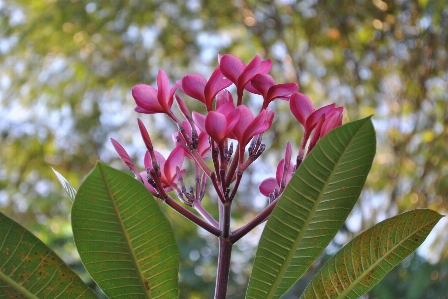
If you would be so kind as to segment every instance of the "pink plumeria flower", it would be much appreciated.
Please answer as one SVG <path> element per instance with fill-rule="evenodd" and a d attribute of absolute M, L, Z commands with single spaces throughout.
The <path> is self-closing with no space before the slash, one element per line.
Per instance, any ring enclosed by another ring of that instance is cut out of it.
<path fill-rule="evenodd" d="M 184 157 L 184 151 L 181 146 L 177 146 L 170 154 L 166 160 L 162 154 L 157 151 L 154 151 L 154 155 L 159 166 L 160 171 L 161 175 L 161 182 L 162 186 L 166 192 L 171 191 L 176 185 L 178 178 L 176 167 L 181 168 L 183 163 Z M 153 168 L 153 164 L 149 152 L 147 151 L 144 161 L 145 168 L 149 169 Z M 185 174 L 185 170 L 181 170 L 181 174 Z M 146 172 L 141 172 L 144 173 L 146 176 Z"/>
<path fill-rule="evenodd" d="M 158 90 L 153 87 L 145 84 L 138 84 L 132 88 L 132 95 L 135 101 L 136 101 L 136 105 L 134 109 L 136 112 L 148 114 L 163 113 L 167 114 L 170 117 L 176 122 L 178 121 L 171 110 L 174 98 L 174 94 L 176 90 L 176 86 L 170 89 L 169 84 L 169 80 L 167 74 L 163 70 L 159 70 L 157 78 L 157 82 Z"/>
<path fill-rule="evenodd" d="M 272 66 L 272 62 L 269 60 L 265 61 L 261 61 L 261 58 L 257 55 L 247 66 L 238 58 L 229 54 L 220 57 L 220 68 L 222 73 L 236 85 L 237 89 L 238 101 L 237 105 L 240 105 L 244 89 L 248 83 L 250 81 L 258 74 L 265 74 L 269 72 Z"/>
<path fill-rule="evenodd" d="M 281 182 L 284 172 L 284 167 L 285 159 L 282 159 L 278 165 L 277 168 L 276 174 L 276 178 L 268 178 L 262 181 L 259 186 L 259 189 L 262 194 L 268 197 L 276 190 L 279 192 L 281 189 Z M 292 177 L 294 165 L 291 161 L 290 163 L 291 163 L 285 178 L 285 182 L 287 185 Z"/>
<path fill-rule="evenodd" d="M 212 111 L 207 114 L 205 121 L 205 127 L 206 131 L 211 138 L 217 143 L 221 143 L 231 135 L 234 128 L 237 125 L 240 118 L 240 109 L 235 109 L 227 114 L 219 112 Z"/>
<path fill-rule="evenodd" d="M 231 85 L 232 83 L 229 79 L 225 78 L 222 73 L 219 66 L 218 66 L 213 73 L 208 81 L 202 76 L 198 74 L 191 74 L 184 76 L 184 78 L 176 83 L 179 89 L 189 96 L 198 100 L 205 104 L 208 112 L 212 110 L 212 104 L 213 100 L 218 92 Z"/>
<path fill-rule="evenodd" d="M 257 74 L 246 86 L 247 90 L 253 93 L 262 95 L 264 99 L 262 109 L 268 108 L 269 103 L 276 99 L 289 100 L 290 95 L 296 92 L 299 86 L 295 83 L 275 84 L 274 79 L 268 74 Z"/>
<path fill-rule="evenodd" d="M 263 109 L 257 117 L 254 117 L 253 113 L 246 105 L 241 105 L 236 108 L 240 111 L 240 118 L 238 122 L 233 131 L 233 136 L 239 143 L 241 149 L 244 150 L 244 148 L 255 135 L 262 133 L 267 130 L 271 126 L 273 117 L 273 112 L 269 109 Z"/>

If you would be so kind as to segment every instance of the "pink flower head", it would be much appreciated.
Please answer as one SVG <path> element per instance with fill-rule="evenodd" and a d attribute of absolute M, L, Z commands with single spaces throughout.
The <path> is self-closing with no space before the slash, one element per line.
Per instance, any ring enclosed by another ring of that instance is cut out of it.
<path fill-rule="evenodd" d="M 257 74 L 252 80 L 252 81 L 247 84 L 246 89 L 252 93 L 261 94 L 264 98 L 262 109 L 267 108 L 270 102 L 277 98 L 285 100 L 288 100 L 290 95 L 297 91 L 298 87 L 297 83 L 293 83 L 277 84 L 276 86 L 274 79 L 268 74 Z"/>
<path fill-rule="evenodd" d="M 259 186 L 259 189 L 262 194 L 268 197 L 269 197 L 270 194 L 274 193 L 275 190 L 280 191 L 282 187 L 281 188 L 282 179 L 284 180 L 285 184 L 286 185 L 287 185 L 292 177 L 293 173 L 294 164 L 291 162 L 286 173 L 284 172 L 285 160 L 286 159 L 282 159 L 279 163 L 277 167 L 276 176 L 276 178 L 268 178 L 262 181 Z"/>
<path fill-rule="evenodd" d="M 166 192 L 171 191 L 176 184 L 178 180 L 177 172 L 176 171 L 176 167 L 181 168 L 184 158 L 184 152 L 182 147 L 177 146 L 170 154 L 166 160 L 158 151 L 154 151 L 154 154 L 160 169 L 161 175 L 161 180 L 162 186 Z M 149 152 L 147 152 L 145 156 L 144 162 L 145 168 L 153 169 L 153 166 Z M 185 169 L 180 172 L 185 174 Z"/>
<path fill-rule="evenodd" d="M 212 111 L 207 114 L 205 121 L 205 127 L 206 131 L 211 138 L 218 143 L 220 143 L 224 140 L 229 137 L 232 131 L 237 124 L 240 118 L 240 109 L 235 109 L 227 114 Z"/>
<path fill-rule="evenodd" d="M 254 118 L 254 115 L 248 107 L 244 105 L 241 105 L 236 108 L 240 111 L 240 117 L 238 123 L 235 127 L 233 131 L 233 135 L 235 139 L 239 142 L 241 150 L 248 144 L 252 137 L 265 131 L 271 126 L 273 117 L 273 112 L 269 110 L 263 109 L 258 116 Z"/>
<path fill-rule="evenodd" d="M 232 84 L 230 80 L 224 77 L 221 71 L 219 65 L 213 73 L 210 78 L 208 83 L 204 77 L 198 74 L 191 74 L 187 75 L 181 80 L 177 82 L 177 86 L 187 95 L 200 101 L 206 105 L 207 111 L 212 111 L 212 103 L 214 98 L 218 92 Z"/>
<path fill-rule="evenodd" d="M 132 88 L 132 95 L 137 104 L 134 109 L 136 112 L 148 114 L 164 113 L 171 117 L 172 119 L 176 121 L 175 117 L 171 110 L 174 98 L 176 87 L 169 89 L 169 80 L 167 75 L 163 70 L 159 70 L 157 77 L 157 83 L 158 89 L 156 89 L 151 86 L 144 84 L 138 84 Z"/>
<path fill-rule="evenodd" d="M 222 73 L 236 85 L 237 89 L 238 101 L 239 106 L 242 97 L 243 91 L 248 82 L 253 79 L 255 75 L 260 74 L 265 74 L 269 72 L 272 66 L 272 62 L 269 60 L 265 61 L 261 61 L 261 59 L 258 55 L 254 57 L 252 61 L 246 66 L 241 60 L 234 56 L 229 54 L 226 54 L 220 58 L 220 68 Z"/>

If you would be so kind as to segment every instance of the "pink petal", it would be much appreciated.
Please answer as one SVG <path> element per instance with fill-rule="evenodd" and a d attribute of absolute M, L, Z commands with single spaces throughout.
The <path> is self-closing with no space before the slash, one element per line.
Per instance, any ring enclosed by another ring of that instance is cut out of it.
<path fill-rule="evenodd" d="M 285 151 L 285 161 L 291 161 L 292 151 L 291 145 L 290 142 L 287 142 L 286 148 Z"/>
<path fill-rule="evenodd" d="M 225 138 L 226 129 L 227 127 L 227 121 L 225 115 L 222 114 L 218 112 L 211 111 L 208 114 L 205 121 L 205 127 L 206 131 L 210 137 L 214 140 L 219 143 Z"/>
<path fill-rule="evenodd" d="M 205 88 L 204 93 L 205 91 L 205 96 L 206 106 L 208 110 L 212 110 L 212 101 L 218 92 L 227 87 L 231 85 L 232 83 L 229 79 L 225 78 L 220 69 L 219 66 L 218 66 L 213 73 L 206 85 Z"/>
<path fill-rule="evenodd" d="M 206 103 L 205 99 L 204 90 L 207 83 L 204 77 L 198 74 L 190 74 L 183 77 L 182 82 L 182 87 L 185 94 L 202 102 L 205 104 Z"/>
<path fill-rule="evenodd" d="M 120 158 L 129 168 L 137 177 L 137 178 L 141 179 L 140 175 L 132 161 L 132 160 L 126 151 L 117 141 L 112 138 L 110 140 L 115 149 L 118 154 Z"/>
<path fill-rule="evenodd" d="M 194 111 L 192 113 L 192 117 L 196 126 L 203 132 L 205 132 L 205 121 L 206 117 L 205 116 Z"/>
<path fill-rule="evenodd" d="M 253 81 L 251 81 L 247 83 L 245 87 L 246 90 L 252 93 L 257 94 L 261 94 L 252 84 L 251 82 Z"/>
<path fill-rule="evenodd" d="M 307 118 L 314 112 L 314 108 L 312 103 L 310 99 L 305 95 L 300 93 L 295 93 L 291 95 L 290 102 L 290 107 L 291 111 L 297 120 L 301 123 L 303 127 L 305 127 Z"/>
<path fill-rule="evenodd" d="M 279 163 L 276 170 L 276 181 L 278 186 L 280 186 L 282 177 L 283 176 L 285 160 L 283 158 Z"/>
<path fill-rule="evenodd" d="M 169 85 L 169 80 L 167 75 L 163 70 L 159 70 L 157 78 L 158 93 L 157 96 L 159 103 L 163 108 L 165 112 L 169 112 L 171 107 L 169 104 L 171 91 Z"/>
<path fill-rule="evenodd" d="M 260 192 L 264 195 L 268 197 L 271 193 L 273 193 L 275 189 L 279 189 L 276 179 L 272 178 L 267 178 L 260 183 L 259 188 Z"/>
<path fill-rule="evenodd" d="M 325 135 L 330 131 L 335 128 L 341 125 L 342 119 L 342 114 L 340 113 L 333 113 L 325 120 L 320 131 L 320 136 L 321 138 Z"/>
<path fill-rule="evenodd" d="M 216 110 L 216 111 L 221 113 L 225 115 L 229 115 L 228 114 L 236 109 L 233 102 L 227 102 L 219 106 Z"/>
<path fill-rule="evenodd" d="M 141 171 L 143 172 L 140 172 L 141 177 L 145 178 L 143 180 L 144 185 L 150 192 L 154 194 L 158 194 L 158 193 L 154 187 L 150 184 L 149 183 L 147 179 L 147 172 L 145 171 Z"/>
<path fill-rule="evenodd" d="M 233 131 L 234 127 L 238 124 L 240 117 L 240 110 L 236 109 L 235 109 L 226 115 L 227 123 L 226 133 L 226 137 L 228 137 L 231 132 Z"/>
<path fill-rule="evenodd" d="M 197 149 L 201 157 L 203 158 L 207 157 L 207 156 L 210 151 L 209 136 L 205 132 L 201 132 L 199 135 L 198 149 L 197 147 Z"/>
<path fill-rule="evenodd" d="M 269 59 L 265 61 L 262 61 L 259 68 L 258 73 L 269 73 L 271 69 L 272 65 L 272 61 Z"/>
<path fill-rule="evenodd" d="M 238 83 L 238 79 L 243 72 L 246 66 L 245 65 L 241 60 L 234 56 L 229 54 L 225 54 L 220 60 L 220 69 L 224 76 L 231 80 L 232 82 L 236 84 Z"/>
<path fill-rule="evenodd" d="M 171 185 L 175 179 L 177 175 L 176 168 L 177 167 L 181 168 L 184 158 L 184 151 L 182 147 L 181 146 L 177 146 L 170 154 L 167 159 L 163 169 L 164 176 L 166 180 L 167 185 Z"/>
<path fill-rule="evenodd" d="M 270 75 L 266 74 L 257 74 L 250 82 L 255 89 L 257 89 L 260 94 L 261 94 L 265 99 L 267 95 L 270 88 L 275 85 L 275 81 L 274 80 Z"/>
<path fill-rule="evenodd" d="M 217 94 L 216 99 L 216 110 L 218 110 L 220 106 L 226 103 L 230 102 L 233 104 L 233 108 L 235 108 L 234 104 L 233 103 L 233 98 L 231 94 L 228 90 L 222 90 Z"/>
<path fill-rule="evenodd" d="M 152 162 L 151 157 L 149 151 L 146 151 L 144 159 L 144 163 L 145 169 L 148 168 L 152 168 Z"/>
<path fill-rule="evenodd" d="M 239 77 L 238 79 L 237 86 L 238 90 L 242 90 L 245 86 L 258 72 L 261 63 L 261 59 L 257 54 L 253 59 L 247 66 Z"/>
<path fill-rule="evenodd" d="M 144 84 L 140 84 L 132 87 L 132 95 L 138 106 L 134 108 L 137 112 L 150 114 L 157 113 L 163 113 L 164 110 L 158 101 L 157 94 L 157 90 L 149 85 Z"/>
<path fill-rule="evenodd" d="M 245 147 L 252 137 L 269 129 L 270 125 L 270 124 L 266 119 L 266 110 L 262 110 L 262 111 L 249 125 L 244 132 L 244 133 L 242 137 L 242 143 Z"/>
<path fill-rule="evenodd" d="M 313 130 L 313 132 L 310 140 L 308 149 L 308 153 L 313 149 L 316 144 L 318 140 L 318 139 L 322 137 L 321 132 L 322 126 L 325 120 L 325 116 L 323 114 L 317 123 L 316 126 Z"/>
<path fill-rule="evenodd" d="M 296 92 L 299 86 L 295 83 L 286 83 L 284 84 L 279 84 L 271 87 L 267 93 L 266 99 L 270 102 L 271 101 L 277 98 L 283 98 L 288 96 Z"/>
<path fill-rule="evenodd" d="M 183 100 L 177 95 L 175 95 L 176 101 L 181 112 L 187 119 L 191 119 L 191 115 L 187 106 Z"/>
<path fill-rule="evenodd" d="M 307 130 L 313 129 L 311 128 L 316 125 L 322 115 L 330 113 L 334 108 L 335 104 L 334 103 L 320 108 L 315 111 L 307 118 L 305 128 Z"/>
<path fill-rule="evenodd" d="M 233 132 L 238 141 L 242 142 L 243 135 L 246 129 L 249 125 L 254 119 L 253 113 L 252 112 L 248 107 L 244 105 L 241 105 L 236 108 L 240 110 L 240 118 L 238 123 L 235 127 Z"/>

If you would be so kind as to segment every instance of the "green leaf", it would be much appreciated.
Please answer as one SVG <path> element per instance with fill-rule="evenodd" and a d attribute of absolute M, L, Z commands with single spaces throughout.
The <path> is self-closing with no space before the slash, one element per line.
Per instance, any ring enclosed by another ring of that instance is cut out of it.
<path fill-rule="evenodd" d="M 76 195 L 76 189 L 66 180 L 64 176 L 61 175 L 61 174 L 51 167 L 51 168 L 57 177 L 67 194 L 73 203 Z"/>
<path fill-rule="evenodd" d="M 98 298 L 87 285 L 85 285 L 82 281 L 56 254 L 30 232 L 11 219 L 0 213 L 0 298 L 84 298 Z"/>
<path fill-rule="evenodd" d="M 167 219 L 161 212 L 157 203 L 150 192 L 139 182 L 128 175 L 98 162 L 94 169 L 79 188 L 72 210 L 72 223 L 75 242 L 82 261 L 87 270 L 98 285 L 110 298 L 178 298 L 178 277 L 179 255 L 173 232 Z"/>
<path fill-rule="evenodd" d="M 335 255 L 328 262 L 316 275 L 301 297 L 305 299 L 318 298 L 358 298 L 371 289 L 392 269 L 420 246 L 435 225 L 443 216 L 432 210 L 423 209 L 410 211 L 388 219 L 376 225 L 355 238 Z"/>
<path fill-rule="evenodd" d="M 344 125 L 329 132 L 315 147 L 296 172 L 281 197 L 270 217 L 261 237 L 248 287 L 246 298 L 279 298 L 302 276 L 332 239 L 344 222 L 352 209 L 361 191 L 372 163 L 376 147 L 375 133 L 369 117 Z"/>

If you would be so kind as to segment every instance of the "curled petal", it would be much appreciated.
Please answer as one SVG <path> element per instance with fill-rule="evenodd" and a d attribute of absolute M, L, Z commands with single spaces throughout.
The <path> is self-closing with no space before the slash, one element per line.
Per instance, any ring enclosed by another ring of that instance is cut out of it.
<path fill-rule="evenodd" d="M 190 74 L 183 77 L 182 82 L 182 86 L 183 92 L 189 96 L 198 100 L 205 104 L 206 104 L 206 98 L 205 100 L 204 90 L 207 83 L 206 79 L 202 76 L 198 74 Z"/>
<path fill-rule="evenodd" d="M 314 112 L 314 108 L 312 103 L 310 99 L 305 95 L 300 93 L 295 93 L 291 95 L 290 102 L 290 107 L 291 111 L 295 117 L 302 125 L 304 127 L 306 126 L 306 122 L 309 116 Z"/>
<path fill-rule="evenodd" d="M 257 74 L 250 82 L 253 87 L 254 87 L 265 99 L 267 95 L 270 88 L 275 85 L 275 82 L 271 75 L 265 74 Z"/>
<path fill-rule="evenodd" d="M 181 112 L 187 119 L 191 119 L 191 115 L 188 109 L 188 108 L 183 100 L 177 95 L 175 95 L 176 101 Z"/>
<path fill-rule="evenodd" d="M 138 84 L 132 88 L 132 95 L 137 105 L 135 109 L 137 112 L 149 114 L 160 113 L 164 113 L 164 108 L 160 104 L 158 100 L 157 94 L 157 90 L 149 85 L 143 84 Z"/>
<path fill-rule="evenodd" d="M 214 140 L 219 143 L 225 138 L 227 126 L 227 121 L 226 116 L 218 112 L 211 111 L 208 114 L 205 121 L 205 127 L 206 131 L 210 137 Z"/>
<path fill-rule="evenodd" d="M 286 148 L 285 151 L 285 161 L 291 161 L 292 154 L 292 150 L 290 142 L 287 142 Z"/>
<path fill-rule="evenodd" d="M 308 149 L 308 153 L 311 151 L 317 142 L 319 138 L 323 137 L 322 133 L 321 135 L 322 126 L 324 123 L 325 119 L 325 115 L 322 115 L 318 122 L 317 123 L 315 128 L 314 128 L 312 137 L 311 137 Z"/>
<path fill-rule="evenodd" d="M 234 130 L 234 134 L 237 140 L 241 142 L 243 137 L 243 135 L 249 125 L 254 119 L 253 113 L 252 112 L 248 107 L 244 105 L 239 105 L 236 109 L 240 110 L 240 118 L 238 123 L 235 127 Z"/>
<path fill-rule="evenodd" d="M 299 86 L 295 83 L 286 83 L 284 84 L 279 84 L 271 87 L 268 92 L 266 98 L 267 101 L 269 102 L 277 98 L 283 99 L 288 98 L 288 96 L 296 92 Z"/>
<path fill-rule="evenodd" d="M 220 60 L 220 69 L 221 71 L 224 75 L 226 77 L 234 83 L 236 84 L 238 83 L 238 79 L 243 72 L 246 66 L 245 65 L 241 60 L 234 56 L 229 54 L 225 54 L 227 55 L 222 56 Z"/>
<path fill-rule="evenodd" d="M 177 176 L 176 167 L 177 167 L 181 168 L 184 158 L 184 151 L 182 147 L 181 146 L 177 146 L 170 154 L 166 160 L 166 161 L 163 168 L 163 174 L 162 179 L 164 176 L 165 180 L 166 185 L 170 185 L 177 181 Z"/>
<path fill-rule="evenodd" d="M 244 132 L 241 142 L 244 147 L 248 143 L 253 136 L 263 132 L 270 128 L 270 124 L 266 119 L 266 110 L 262 110 L 262 111 L 249 125 Z"/>
<path fill-rule="evenodd" d="M 210 78 L 206 85 L 204 90 L 205 96 L 205 102 L 206 106 L 209 111 L 212 109 L 212 103 L 213 99 L 216 95 L 218 92 L 231 85 L 232 83 L 229 79 L 225 78 L 224 77 L 219 67 L 217 67 Z"/>
<path fill-rule="evenodd" d="M 325 120 L 320 131 L 320 137 L 322 137 L 328 133 L 331 130 L 341 125 L 342 123 L 342 113 L 339 113 L 337 112 L 332 114 L 327 118 Z"/>
<path fill-rule="evenodd" d="M 283 158 L 279 163 L 277 167 L 276 174 L 276 181 L 278 186 L 280 186 L 281 180 L 283 175 L 284 169 L 285 160 Z"/>
<path fill-rule="evenodd" d="M 157 96 L 159 103 L 163 108 L 165 112 L 169 112 L 171 109 L 170 100 L 172 105 L 172 99 L 171 95 L 172 91 L 169 86 L 169 80 L 167 75 L 163 70 L 159 70 L 157 78 L 158 93 Z"/>
<path fill-rule="evenodd" d="M 220 106 L 226 103 L 230 103 L 229 102 L 233 104 L 233 108 L 235 108 L 234 104 L 233 103 L 233 98 L 231 94 L 228 90 L 222 90 L 217 94 L 216 99 L 217 97 L 216 106 L 216 110 L 218 110 Z"/>
<path fill-rule="evenodd" d="M 247 83 L 257 74 L 261 63 L 261 59 L 257 54 L 253 59 L 247 66 L 238 78 L 237 89 L 242 91 Z"/>
<path fill-rule="evenodd" d="M 210 151 L 209 137 L 207 133 L 203 132 L 202 131 L 199 135 L 198 142 L 198 146 L 197 150 L 200 155 L 202 158 L 206 158 L 208 155 Z"/>
<path fill-rule="evenodd" d="M 317 123 L 322 115 L 328 114 L 334 109 L 335 105 L 334 103 L 320 108 L 316 110 L 308 117 L 306 121 L 305 128 L 307 130 L 311 130 Z"/>
<path fill-rule="evenodd" d="M 273 193 L 275 189 L 279 189 L 276 179 L 272 178 L 267 178 L 260 183 L 259 188 L 260 192 L 264 195 L 268 197 L 271 193 Z"/>
<path fill-rule="evenodd" d="M 234 109 L 234 110 L 227 114 L 226 116 L 227 120 L 226 137 L 233 131 L 234 127 L 238 124 L 240 117 L 240 112 L 238 109 Z"/>

